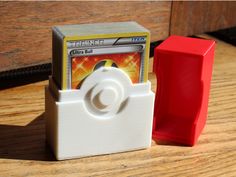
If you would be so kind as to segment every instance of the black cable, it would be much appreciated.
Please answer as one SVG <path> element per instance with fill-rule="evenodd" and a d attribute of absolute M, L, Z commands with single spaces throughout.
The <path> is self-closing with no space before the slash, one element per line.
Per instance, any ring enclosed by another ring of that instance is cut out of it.
<path fill-rule="evenodd" d="M 6 71 L 0 72 L 0 80 L 5 79 L 15 79 L 23 77 L 30 75 L 41 74 L 50 74 L 51 72 L 51 63 L 48 63 L 44 64 L 38 65 L 22 68 Z"/>
<path fill-rule="evenodd" d="M 233 28 L 224 29 L 213 32 L 206 33 L 213 36 L 221 40 L 231 44 L 235 46 L 236 46 L 236 27 L 231 27 Z"/>

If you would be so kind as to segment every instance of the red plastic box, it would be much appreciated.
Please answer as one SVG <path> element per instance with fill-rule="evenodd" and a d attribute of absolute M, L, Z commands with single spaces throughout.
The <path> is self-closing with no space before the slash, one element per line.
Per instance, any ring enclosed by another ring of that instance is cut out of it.
<path fill-rule="evenodd" d="M 213 63 L 215 42 L 212 40 L 208 40 L 184 37 L 176 36 L 171 36 L 155 49 L 154 64 L 153 69 L 157 77 L 157 90 L 156 94 L 154 118 L 153 131 L 153 136 L 154 140 L 162 140 L 176 142 L 191 146 L 195 144 L 205 124 L 207 116 L 209 94 Z"/>

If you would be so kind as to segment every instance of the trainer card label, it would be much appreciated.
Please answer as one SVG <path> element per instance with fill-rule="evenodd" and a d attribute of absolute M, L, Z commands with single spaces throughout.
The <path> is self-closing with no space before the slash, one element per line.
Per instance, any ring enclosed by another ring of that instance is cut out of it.
<path fill-rule="evenodd" d="M 67 88 L 74 89 L 79 89 L 83 81 L 93 72 L 97 69 L 101 67 L 116 67 L 122 70 L 127 73 L 131 80 L 134 84 L 143 82 L 144 78 L 145 69 L 144 64 L 145 57 L 146 37 L 124 37 L 122 38 L 93 39 L 89 40 L 71 41 L 67 42 L 68 63 L 67 64 L 67 84 L 68 82 Z"/>
<path fill-rule="evenodd" d="M 84 79 L 97 69 L 101 67 L 116 67 L 120 69 L 121 69 L 127 73 L 133 83 L 139 83 L 140 81 L 140 74 L 141 58 L 141 54 L 138 52 L 132 52 L 132 53 L 110 54 L 97 55 L 87 56 L 76 56 L 72 58 L 71 77 L 71 83 L 72 81 L 71 88 L 74 89 L 79 89 Z"/>

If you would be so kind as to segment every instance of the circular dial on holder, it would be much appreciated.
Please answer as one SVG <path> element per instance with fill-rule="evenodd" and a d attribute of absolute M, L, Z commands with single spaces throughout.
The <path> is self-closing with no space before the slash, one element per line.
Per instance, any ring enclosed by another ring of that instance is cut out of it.
<path fill-rule="evenodd" d="M 128 76 L 123 72 L 116 68 L 104 68 L 104 67 L 99 69 L 94 72 L 88 77 L 85 80 L 81 87 L 81 89 L 85 94 L 85 98 L 84 98 L 88 111 L 98 118 L 103 119 L 110 118 L 117 114 L 121 108 L 122 103 L 126 101 L 128 97 L 129 87 L 132 83 Z"/>

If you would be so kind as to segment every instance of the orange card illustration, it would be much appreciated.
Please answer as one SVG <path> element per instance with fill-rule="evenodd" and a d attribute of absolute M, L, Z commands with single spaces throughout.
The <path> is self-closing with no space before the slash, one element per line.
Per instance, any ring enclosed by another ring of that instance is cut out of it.
<path fill-rule="evenodd" d="M 85 78 L 89 76 L 92 72 L 101 67 L 116 67 L 120 69 L 121 69 L 127 73 L 133 83 L 138 83 L 140 82 L 141 54 L 140 52 L 129 52 L 131 53 L 127 53 L 105 54 L 100 55 L 82 56 L 76 56 L 72 57 L 71 65 L 72 65 L 71 75 L 72 89 L 76 89 L 80 88 L 81 84 Z"/>

